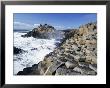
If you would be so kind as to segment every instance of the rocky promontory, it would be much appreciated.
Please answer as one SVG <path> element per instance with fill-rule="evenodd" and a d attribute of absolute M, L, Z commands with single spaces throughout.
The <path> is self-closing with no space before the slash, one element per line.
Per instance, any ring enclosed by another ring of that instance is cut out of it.
<path fill-rule="evenodd" d="M 25 75 L 25 74 L 23 74 L 25 69 L 26 75 L 96 75 L 97 73 L 97 24 L 95 21 L 94 23 L 90 23 L 80 26 L 79 29 L 74 29 L 68 32 L 65 33 L 67 33 L 61 44 L 52 52 L 45 56 L 43 61 L 39 62 L 39 63 L 34 65 L 28 69 L 26 71 L 26 68 L 22 71 L 18 72 L 18 74 L 16 75 Z"/>
<path fill-rule="evenodd" d="M 54 38 L 55 34 L 55 30 L 57 30 L 52 26 L 45 24 L 44 25 L 40 24 L 37 28 L 35 28 L 24 35 L 21 36 L 24 37 L 28 37 L 41 38 L 45 39 Z"/>

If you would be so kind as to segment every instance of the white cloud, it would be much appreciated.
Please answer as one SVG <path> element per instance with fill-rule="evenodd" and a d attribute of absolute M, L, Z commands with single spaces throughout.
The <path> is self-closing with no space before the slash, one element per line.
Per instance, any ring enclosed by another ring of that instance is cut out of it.
<path fill-rule="evenodd" d="M 67 29 L 73 29 L 73 27 L 67 27 Z"/>
<path fill-rule="evenodd" d="M 34 26 L 26 23 L 18 22 L 14 22 L 14 29 L 24 29 L 29 30 L 33 28 Z"/>
<path fill-rule="evenodd" d="M 41 24 L 34 24 L 33 27 L 37 27 Z"/>
<path fill-rule="evenodd" d="M 63 30 L 64 28 L 64 26 L 54 26 L 55 28 L 59 30 Z"/>
<path fill-rule="evenodd" d="M 22 29 L 29 30 L 33 30 L 31 29 L 36 28 L 41 24 L 31 24 L 20 22 L 14 22 L 14 29 L 24 30 Z M 66 27 L 62 26 L 54 25 L 56 26 L 52 26 L 56 28 L 54 29 L 60 30 L 64 30 L 65 28 Z"/>

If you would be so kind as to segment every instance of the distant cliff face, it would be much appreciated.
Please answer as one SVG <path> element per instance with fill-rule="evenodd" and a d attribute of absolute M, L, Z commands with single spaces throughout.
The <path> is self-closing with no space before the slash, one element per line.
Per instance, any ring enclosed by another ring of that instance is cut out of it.
<path fill-rule="evenodd" d="M 37 70 L 30 71 L 32 72 L 28 74 L 32 74 L 36 75 L 36 72 L 40 74 L 41 75 L 96 75 L 97 73 L 97 23 L 89 23 L 85 25 L 79 27 L 79 29 L 73 30 L 69 31 L 71 32 L 66 32 L 65 38 L 63 40 L 59 47 L 57 47 L 54 51 L 50 53 L 46 56 L 45 55 L 44 60 L 39 63 L 35 69 Z M 34 67 L 30 68 L 32 69 Z"/>
<path fill-rule="evenodd" d="M 55 31 L 56 29 L 52 26 L 46 24 L 42 25 L 40 23 L 40 27 L 39 25 L 38 27 L 33 29 L 33 30 L 28 32 L 27 34 L 21 36 L 24 37 L 28 37 L 41 38 L 47 39 L 48 38 L 53 38 L 55 35 Z"/>

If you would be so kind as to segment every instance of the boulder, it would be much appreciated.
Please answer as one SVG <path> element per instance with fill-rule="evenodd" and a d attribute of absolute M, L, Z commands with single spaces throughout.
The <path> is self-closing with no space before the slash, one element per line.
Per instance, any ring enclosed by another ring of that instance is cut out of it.
<path fill-rule="evenodd" d="M 58 68 L 56 71 L 55 75 L 81 75 L 81 73 L 73 70 L 71 69 L 62 68 Z"/>
<path fill-rule="evenodd" d="M 79 66 L 77 67 L 76 67 L 72 70 L 76 71 L 81 72 L 82 75 L 96 75 L 97 73 L 93 70 L 88 67 L 85 67 Z"/>
<path fill-rule="evenodd" d="M 79 66 L 84 67 L 89 67 L 89 63 L 83 62 L 78 62 Z"/>
<path fill-rule="evenodd" d="M 22 70 L 24 71 L 20 71 L 16 74 L 19 75 L 40 75 L 40 73 L 38 69 L 38 65 L 37 64 L 33 64 L 35 65 L 32 65 L 32 67 L 27 67 Z"/>
<path fill-rule="evenodd" d="M 45 73 L 45 75 L 51 75 L 55 72 L 57 68 L 64 64 L 65 63 L 61 62 L 56 61 L 52 63 L 47 69 Z"/>
<path fill-rule="evenodd" d="M 71 61 L 67 61 L 65 64 L 67 68 L 71 68 L 71 69 L 75 68 L 78 64 L 76 61 L 72 61 L 71 63 Z"/>
<path fill-rule="evenodd" d="M 97 64 L 89 64 L 89 68 L 90 68 L 96 72 L 97 72 Z"/>
<path fill-rule="evenodd" d="M 14 48 L 14 54 L 19 54 L 23 52 L 23 50 L 19 48 L 14 47 L 13 50 Z"/>

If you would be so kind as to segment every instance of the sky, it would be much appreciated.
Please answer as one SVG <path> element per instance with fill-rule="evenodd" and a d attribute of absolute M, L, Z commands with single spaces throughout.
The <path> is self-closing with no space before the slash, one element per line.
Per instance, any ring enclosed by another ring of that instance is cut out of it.
<path fill-rule="evenodd" d="M 97 14 L 95 13 L 14 13 L 14 20 L 13 18 L 14 22 L 14 29 L 18 29 L 23 30 L 23 29 L 28 30 L 33 30 L 31 29 L 35 28 L 41 24 L 48 24 L 54 27 L 59 30 L 68 29 L 75 28 L 73 29 L 77 28 L 82 25 L 90 22 L 96 22 L 97 20 Z"/>

